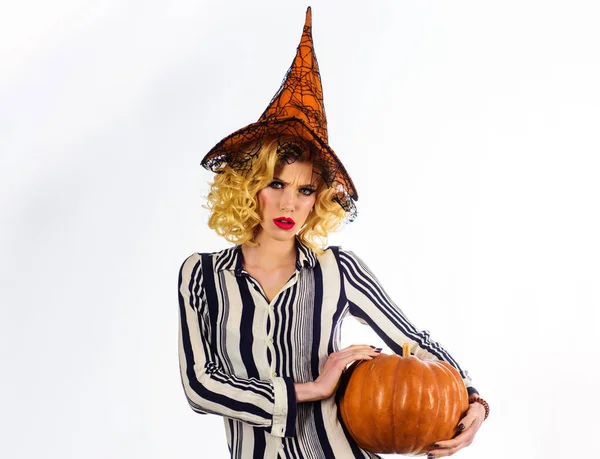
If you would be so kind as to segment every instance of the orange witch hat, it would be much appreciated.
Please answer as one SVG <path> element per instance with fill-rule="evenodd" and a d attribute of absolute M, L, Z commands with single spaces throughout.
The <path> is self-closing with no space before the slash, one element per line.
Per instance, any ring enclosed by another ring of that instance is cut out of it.
<path fill-rule="evenodd" d="M 342 163 L 328 144 L 327 122 L 323 101 L 323 94 L 317 59 L 314 51 L 311 29 L 311 10 L 308 6 L 302 37 L 293 62 L 287 73 L 281 86 L 257 122 L 251 124 L 227 136 L 211 149 L 202 160 L 201 165 L 212 172 L 221 172 L 225 164 L 245 175 L 252 169 L 252 160 L 257 157 L 262 143 L 266 139 L 280 139 L 278 152 L 281 158 L 289 163 L 295 161 L 307 148 L 310 152 L 314 171 L 321 176 L 327 185 L 335 187 L 337 192 L 335 199 L 349 214 L 350 222 L 356 217 L 356 207 L 354 201 L 359 200 L 356 188 Z"/>

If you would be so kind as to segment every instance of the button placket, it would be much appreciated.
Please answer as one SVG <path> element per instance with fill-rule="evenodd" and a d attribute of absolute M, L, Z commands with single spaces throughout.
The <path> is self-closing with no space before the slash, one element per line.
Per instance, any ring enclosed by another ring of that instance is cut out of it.
<path fill-rule="evenodd" d="M 269 348 L 272 356 L 271 360 L 270 369 L 270 373 L 273 378 L 277 376 L 274 368 L 275 362 L 274 334 L 275 326 L 274 328 L 275 321 L 275 317 L 273 303 L 272 301 L 267 307 L 268 323 L 270 324 L 270 328 L 266 332 L 266 340 L 267 348 Z"/>
<path fill-rule="evenodd" d="M 299 272 L 295 271 L 287 282 L 277 295 L 273 298 L 271 302 L 266 301 L 269 320 L 271 326 L 266 332 L 266 345 L 271 351 L 271 356 L 272 354 L 270 373 L 272 377 L 277 377 L 275 366 L 276 359 L 274 358 L 275 354 L 274 339 L 274 332 L 275 316 L 274 307 L 278 300 L 281 293 L 295 284 L 297 280 Z M 258 284 L 258 288 L 262 291 L 262 290 Z M 266 300 L 266 295 L 262 297 Z"/>

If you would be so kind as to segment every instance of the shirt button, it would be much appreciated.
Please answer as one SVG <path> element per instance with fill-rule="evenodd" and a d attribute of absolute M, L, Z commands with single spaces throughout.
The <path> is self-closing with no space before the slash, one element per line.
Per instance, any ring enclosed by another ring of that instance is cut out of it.
<path fill-rule="evenodd" d="M 267 340 L 271 343 L 275 342 L 274 341 L 272 337 L 271 337 Z"/>
<path fill-rule="evenodd" d="M 273 378 L 274 377 L 276 376 L 276 372 L 274 370 L 272 373 Z"/>

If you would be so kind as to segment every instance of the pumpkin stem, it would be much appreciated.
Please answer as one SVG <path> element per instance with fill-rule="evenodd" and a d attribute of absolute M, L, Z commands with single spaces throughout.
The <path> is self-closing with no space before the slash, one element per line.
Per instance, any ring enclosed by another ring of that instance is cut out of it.
<path fill-rule="evenodd" d="M 411 355 L 409 345 L 408 343 L 404 343 L 402 346 L 402 357 L 408 357 Z"/>

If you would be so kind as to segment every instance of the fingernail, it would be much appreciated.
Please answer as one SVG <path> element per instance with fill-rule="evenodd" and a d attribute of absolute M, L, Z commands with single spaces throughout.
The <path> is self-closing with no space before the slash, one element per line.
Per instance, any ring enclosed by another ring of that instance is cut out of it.
<path fill-rule="evenodd" d="M 370 345 L 371 348 L 376 349 L 376 346 Z"/>
<path fill-rule="evenodd" d="M 459 424 L 458 429 L 459 431 L 463 431 L 465 428 L 464 424 L 460 423 L 462 424 Z"/>
<path fill-rule="evenodd" d="M 382 348 L 375 348 L 376 353 L 377 352 L 381 352 L 382 350 Z"/>
<path fill-rule="evenodd" d="M 433 447 L 435 448 L 439 448 L 440 446 L 438 444 L 434 444 Z"/>
<path fill-rule="evenodd" d="M 431 453 L 427 455 L 428 459 L 430 459 L 434 458 L 433 453 L 432 455 Z"/>

